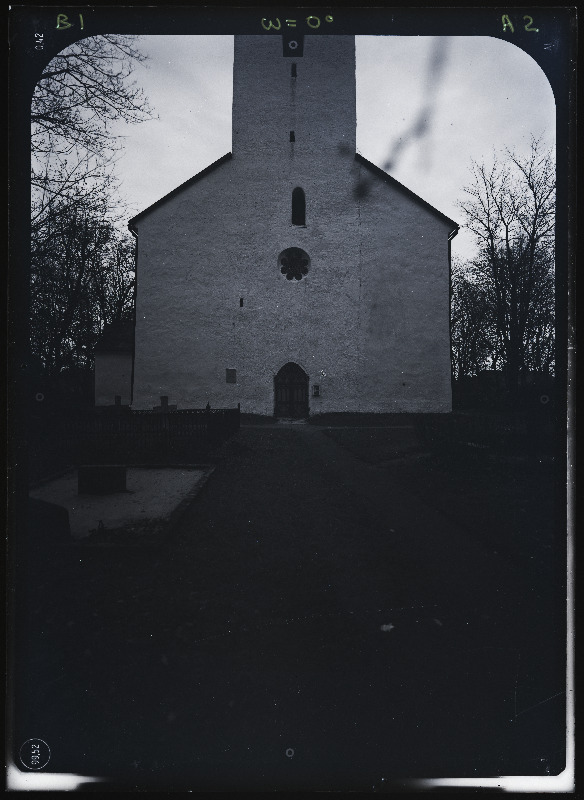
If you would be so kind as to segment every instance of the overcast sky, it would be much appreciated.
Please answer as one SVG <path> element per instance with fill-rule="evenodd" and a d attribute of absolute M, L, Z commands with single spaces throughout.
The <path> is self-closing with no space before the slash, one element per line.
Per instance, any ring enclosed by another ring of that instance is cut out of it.
<path fill-rule="evenodd" d="M 515 45 L 492 37 L 414 37 L 356 36 L 357 114 L 357 151 L 380 167 L 386 168 L 391 175 L 458 223 L 464 222 L 456 202 L 464 197 L 463 187 L 469 183 L 471 159 L 491 161 L 494 152 L 507 147 L 519 153 L 527 152 L 532 134 L 550 146 L 555 144 L 555 103 L 550 85 L 537 63 Z M 145 36 L 139 38 L 139 49 L 149 57 L 146 66 L 138 66 L 133 77 L 143 87 L 159 119 L 115 130 L 125 136 L 125 150 L 116 167 L 131 217 L 231 150 L 231 124 L 233 36 Z M 453 242 L 453 254 L 465 257 L 473 251 L 471 235 L 462 229 Z M 418 137 L 409 135 L 421 118 L 426 120 L 425 132 Z"/>

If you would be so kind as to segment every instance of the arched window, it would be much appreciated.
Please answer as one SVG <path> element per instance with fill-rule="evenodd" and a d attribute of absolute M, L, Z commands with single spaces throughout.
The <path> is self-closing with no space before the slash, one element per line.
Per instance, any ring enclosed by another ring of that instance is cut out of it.
<path fill-rule="evenodd" d="M 306 211 L 305 194 L 302 188 L 297 187 L 293 190 L 292 197 L 292 225 L 305 226 L 305 221 Z"/>

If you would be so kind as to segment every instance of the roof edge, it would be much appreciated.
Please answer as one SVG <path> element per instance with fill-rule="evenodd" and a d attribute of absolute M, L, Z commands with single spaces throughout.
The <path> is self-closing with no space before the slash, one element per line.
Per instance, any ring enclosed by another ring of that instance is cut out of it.
<path fill-rule="evenodd" d="M 395 186 L 399 190 L 421 205 L 443 221 L 452 226 L 452 229 L 449 234 L 449 239 L 454 238 L 460 228 L 459 224 L 452 220 L 429 203 L 383 170 L 357 152 L 354 157 L 357 162 L 362 164 L 379 177 Z"/>
<path fill-rule="evenodd" d="M 195 175 L 171 191 L 129 220 L 128 225 L 129 230 L 136 236 L 137 232 L 134 228 L 135 223 L 148 213 L 172 197 L 176 195 L 186 188 L 199 180 L 224 163 L 232 158 L 232 153 L 229 152 Z"/>

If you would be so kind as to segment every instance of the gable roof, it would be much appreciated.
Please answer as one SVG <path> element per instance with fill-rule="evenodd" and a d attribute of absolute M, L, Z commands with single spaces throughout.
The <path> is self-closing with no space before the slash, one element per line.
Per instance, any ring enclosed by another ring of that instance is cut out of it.
<path fill-rule="evenodd" d="M 380 168 L 358 153 L 355 153 L 355 160 L 367 168 L 372 174 L 388 183 L 444 222 L 451 226 L 449 239 L 453 238 L 459 230 L 459 225 Z M 229 152 L 158 200 L 131 219 L 128 223 L 128 227 L 132 233 L 136 234 L 135 225 L 142 217 L 182 191 L 198 181 L 232 158 L 233 153 Z"/>
<path fill-rule="evenodd" d="M 355 160 L 364 166 L 377 177 L 380 178 L 417 203 L 442 221 L 450 225 L 451 229 L 449 239 L 453 238 L 458 232 L 460 226 L 429 203 L 392 177 L 383 170 L 358 153 L 355 153 Z"/>
<path fill-rule="evenodd" d="M 229 152 L 194 176 L 183 183 L 148 207 L 131 219 L 128 223 L 128 227 L 132 233 L 136 233 L 134 227 L 135 223 L 141 219 L 145 215 L 172 197 L 178 194 L 183 190 L 187 188 L 201 179 L 221 165 L 232 158 L 232 153 Z"/>

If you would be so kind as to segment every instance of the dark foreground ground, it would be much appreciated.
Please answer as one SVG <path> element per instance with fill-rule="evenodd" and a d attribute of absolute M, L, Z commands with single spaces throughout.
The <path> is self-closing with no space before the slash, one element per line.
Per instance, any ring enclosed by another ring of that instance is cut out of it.
<path fill-rule="evenodd" d="M 38 736 L 51 746 L 50 770 L 106 776 L 125 788 L 188 788 L 196 790 L 350 789 L 379 792 L 400 778 L 558 774 L 564 767 L 565 552 L 557 469 L 535 458 L 502 459 L 430 452 L 407 422 L 395 428 L 296 425 L 246 426 L 218 452 L 215 472 L 170 536 L 157 547 L 129 548 L 48 547 L 29 561 L 17 610 L 14 745 Z"/>

